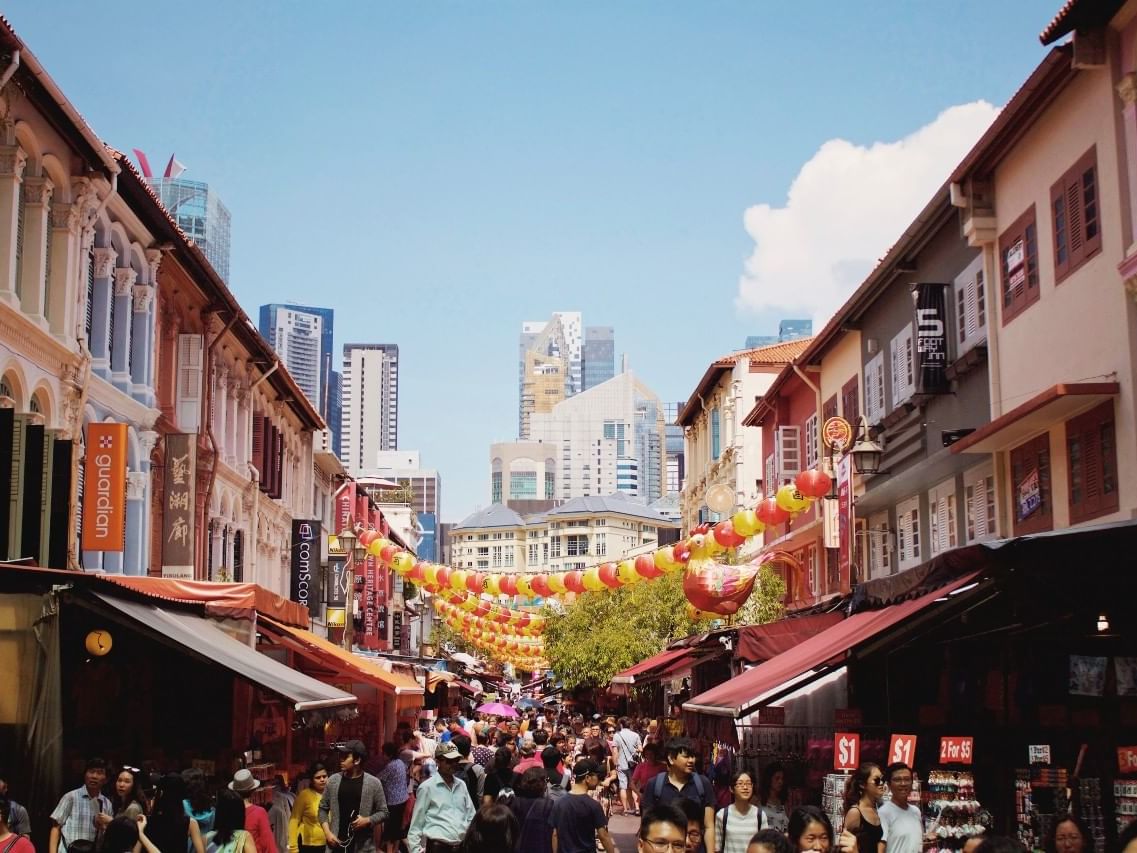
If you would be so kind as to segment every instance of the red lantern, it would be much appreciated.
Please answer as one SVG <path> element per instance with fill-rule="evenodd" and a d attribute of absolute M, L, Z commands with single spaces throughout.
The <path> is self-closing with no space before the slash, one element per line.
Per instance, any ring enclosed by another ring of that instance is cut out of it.
<path fill-rule="evenodd" d="M 732 522 L 728 519 L 717 524 L 713 530 L 713 535 L 716 541 L 725 548 L 733 548 L 737 547 L 745 542 L 745 538 L 739 534 L 734 530 Z"/>
<path fill-rule="evenodd" d="M 673 557 L 674 561 L 681 564 L 685 564 L 689 559 L 691 554 L 691 550 L 689 546 L 686 542 L 681 542 L 674 545 L 672 549 Z"/>
<path fill-rule="evenodd" d="M 448 589 L 450 585 L 449 583 L 451 571 L 449 568 L 441 567 L 436 572 L 437 583 L 440 588 L 444 589 Z"/>
<path fill-rule="evenodd" d="M 709 523 L 702 523 L 691 530 L 691 535 L 697 535 L 701 534 L 704 535 L 708 533 L 711 527 Z"/>
<path fill-rule="evenodd" d="M 395 556 L 399 553 L 399 549 L 393 545 L 388 545 L 381 549 L 379 556 L 381 561 L 385 564 L 389 565 L 393 560 Z"/>
<path fill-rule="evenodd" d="M 570 571 L 564 575 L 564 586 L 571 592 L 579 594 L 584 592 L 583 579 L 583 573 L 579 571 Z"/>
<path fill-rule="evenodd" d="M 477 595 L 481 593 L 483 589 L 484 579 L 484 575 L 477 572 L 473 572 L 467 575 L 466 586 L 470 593 Z"/>
<path fill-rule="evenodd" d="M 360 546 L 365 547 L 369 546 L 372 541 L 379 537 L 379 532 L 372 530 L 364 530 L 359 533 L 357 537 L 357 541 Z"/>
<path fill-rule="evenodd" d="M 652 554 L 644 554 L 639 556 L 635 559 L 634 566 L 637 573 L 642 577 L 648 579 L 652 579 L 660 577 L 664 574 L 655 564 L 654 558 Z"/>
<path fill-rule="evenodd" d="M 516 582 L 516 577 L 510 574 L 502 575 L 499 583 L 499 587 L 502 593 L 508 596 L 516 596 L 518 593 Z"/>
<path fill-rule="evenodd" d="M 479 601 L 475 608 L 474 612 L 477 616 L 482 617 L 486 616 L 490 610 L 489 602 Z"/>
<path fill-rule="evenodd" d="M 618 575 L 618 568 L 616 564 L 608 562 L 603 564 L 599 568 L 599 576 L 602 582 L 610 588 L 614 589 L 618 588 L 622 585 Z"/>
<path fill-rule="evenodd" d="M 529 579 L 530 586 L 537 595 L 541 597 L 548 597 L 551 591 L 548 585 L 547 576 L 544 574 L 537 574 Z"/>
<path fill-rule="evenodd" d="M 419 561 L 414 564 L 407 577 L 412 580 L 421 582 L 425 578 L 424 571 L 426 563 Z"/>
<path fill-rule="evenodd" d="M 518 614 L 518 621 L 517 623 L 519 627 L 525 627 L 529 625 L 531 620 L 530 615 L 526 612 L 522 612 Z"/>
<path fill-rule="evenodd" d="M 831 479 L 829 475 L 818 469 L 809 469 L 800 473 L 795 480 L 795 485 L 799 493 L 806 497 L 818 499 L 827 495 L 831 486 Z"/>
<path fill-rule="evenodd" d="M 764 522 L 767 526 L 774 526 L 783 524 L 790 518 L 790 514 L 779 506 L 775 497 L 771 495 L 759 503 L 756 509 L 756 514 L 760 520 Z"/>

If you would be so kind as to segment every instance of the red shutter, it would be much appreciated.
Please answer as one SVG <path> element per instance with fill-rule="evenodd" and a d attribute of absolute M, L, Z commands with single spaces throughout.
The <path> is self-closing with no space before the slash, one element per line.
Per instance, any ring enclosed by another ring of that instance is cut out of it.
<path fill-rule="evenodd" d="M 258 414 L 254 413 L 252 417 L 252 448 L 251 463 L 256 468 L 260 475 L 260 484 L 263 489 L 265 477 L 262 463 L 263 457 L 263 436 L 261 427 L 262 423 L 262 417 Z"/>
<path fill-rule="evenodd" d="M 1070 234 L 1068 210 L 1069 210 L 1065 190 L 1066 186 L 1064 178 L 1052 186 L 1050 192 L 1051 210 L 1053 225 L 1055 275 L 1056 281 L 1060 281 L 1068 274 L 1070 266 Z"/>
<path fill-rule="evenodd" d="M 1116 477 L 1116 458 L 1113 404 L 1111 400 L 1101 404 L 1091 411 L 1072 419 L 1066 423 L 1069 488 L 1069 506 L 1071 522 L 1078 523 L 1117 511 L 1119 504 Z"/>
<path fill-rule="evenodd" d="M 1080 209 L 1082 229 L 1082 258 L 1086 261 L 1101 250 L 1100 202 L 1099 197 L 1096 164 L 1096 149 L 1092 148 L 1079 163 L 1074 180 L 1079 189 Z"/>
<path fill-rule="evenodd" d="M 832 395 L 823 405 L 823 420 L 826 421 L 838 415 L 838 399 L 837 395 Z"/>
<path fill-rule="evenodd" d="M 858 379 L 855 374 L 842 388 L 842 417 L 856 428 L 859 418 L 859 406 Z"/>
<path fill-rule="evenodd" d="M 1001 235 L 998 242 L 1001 291 L 1002 318 L 1004 325 L 1039 298 L 1038 252 L 1035 210 L 1033 205 Z"/>

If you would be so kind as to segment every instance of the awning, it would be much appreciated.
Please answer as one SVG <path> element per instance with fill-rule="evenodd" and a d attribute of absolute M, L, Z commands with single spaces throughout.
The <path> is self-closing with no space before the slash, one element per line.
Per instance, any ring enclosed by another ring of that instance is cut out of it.
<path fill-rule="evenodd" d="M 991 453 L 1015 446 L 1050 426 L 1067 420 L 1120 393 L 1120 385 L 1116 382 L 1066 383 L 1053 386 L 1008 412 L 998 417 L 951 445 L 952 453 Z"/>
<path fill-rule="evenodd" d="M 222 666 L 237 675 L 293 702 L 294 709 L 300 711 L 357 704 L 356 697 L 294 670 L 233 639 L 207 618 L 163 609 L 151 604 L 130 601 L 106 594 L 95 592 L 97 598 L 161 639 L 172 642 L 191 654 Z"/>
<path fill-rule="evenodd" d="M 397 710 L 422 707 L 424 690 L 414 678 L 386 670 L 367 658 L 356 655 L 337 645 L 306 630 L 292 627 L 268 618 L 262 618 L 258 622 L 258 630 L 266 631 L 299 654 L 342 673 L 346 676 L 375 686 L 382 691 L 395 697 Z"/>
<path fill-rule="evenodd" d="M 839 611 L 784 619 L 763 625 L 747 625 L 739 628 L 736 657 L 750 663 L 761 663 L 793 649 L 806 640 L 842 621 L 845 616 Z"/>
<path fill-rule="evenodd" d="M 614 676 L 611 680 L 613 684 L 636 684 L 636 676 L 641 676 L 652 670 L 662 667 L 688 654 L 690 650 L 685 648 L 666 650 L 646 659 Z"/>
<path fill-rule="evenodd" d="M 98 576 L 102 580 L 154 598 L 182 603 L 204 605 L 206 612 L 212 615 L 239 618 L 251 618 L 258 613 L 269 616 L 283 623 L 304 628 L 310 624 L 307 607 L 277 595 L 254 583 L 220 583 L 156 577 L 107 574 Z"/>
<path fill-rule="evenodd" d="M 853 648 L 911 617 L 974 581 L 978 573 L 972 573 L 921 597 L 877 610 L 857 613 L 805 640 L 791 649 L 746 672 L 695 697 L 683 705 L 684 711 L 727 717 L 738 718 L 762 702 L 764 697 L 783 686 L 801 686 L 806 675 L 836 660 L 842 660 Z"/>

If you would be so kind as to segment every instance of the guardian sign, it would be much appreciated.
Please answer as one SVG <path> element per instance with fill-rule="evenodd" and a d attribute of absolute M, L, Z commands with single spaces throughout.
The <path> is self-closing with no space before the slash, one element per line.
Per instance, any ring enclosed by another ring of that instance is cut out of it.
<path fill-rule="evenodd" d="M 84 486 L 82 500 L 82 550 L 89 551 L 123 552 L 125 544 L 125 517 L 127 454 L 127 425 L 118 423 L 88 423 L 87 428 L 84 469 Z"/>

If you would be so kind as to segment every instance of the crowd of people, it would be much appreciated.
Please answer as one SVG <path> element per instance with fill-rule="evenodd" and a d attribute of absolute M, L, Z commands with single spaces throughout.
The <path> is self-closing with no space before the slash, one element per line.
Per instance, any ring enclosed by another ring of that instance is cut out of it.
<path fill-rule="evenodd" d="M 271 798 L 253 796 L 263 783 L 242 767 L 215 792 L 199 769 L 156 776 L 131 766 L 120 766 L 112 777 L 102 759 L 87 760 L 81 786 L 64 793 L 51 815 L 48 853 L 379 853 L 616 853 L 608 817 L 617 810 L 640 818 L 636 844 L 637 853 L 919 853 L 930 840 L 917 802 L 909 801 L 914 776 L 909 766 L 865 764 L 849 778 L 843 824 L 838 834 L 825 813 L 814 805 L 787 806 L 785 771 L 777 764 L 766 765 L 759 779 L 743 768 L 725 775 L 720 766 L 701 773 L 697 745 L 685 737 L 669 737 L 663 722 L 595 717 L 588 720 L 547 711 L 520 719 L 458 717 L 419 732 L 405 726 L 373 756 L 359 739 L 336 744 L 288 787 L 282 777 L 275 778 Z M 0 853 L 33 853 L 28 812 L 11 796 L 0 774 Z M 1073 816 L 1058 822 L 1047 844 L 1048 853 L 1092 853 L 1094 846 L 1086 826 Z M 961 853 L 1023 853 L 1023 848 L 1010 838 L 981 835 L 966 840 Z M 1116 853 L 1137 853 L 1136 822 L 1122 835 Z"/>

